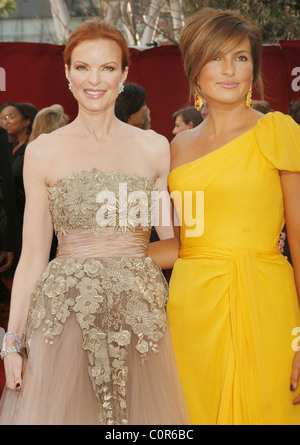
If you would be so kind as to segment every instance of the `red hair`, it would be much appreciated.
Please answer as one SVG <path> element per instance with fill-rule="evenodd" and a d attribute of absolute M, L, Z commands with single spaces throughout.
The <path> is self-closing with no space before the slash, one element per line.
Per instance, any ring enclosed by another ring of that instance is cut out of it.
<path fill-rule="evenodd" d="M 103 39 L 115 41 L 119 46 L 122 52 L 122 70 L 124 71 L 125 67 L 129 65 L 129 51 L 126 40 L 121 32 L 114 26 L 104 21 L 97 19 L 88 19 L 76 27 L 74 31 L 71 34 L 66 44 L 64 51 L 64 60 L 66 65 L 70 68 L 72 51 L 74 50 L 74 48 L 84 41 L 90 40 L 94 40 Z"/>

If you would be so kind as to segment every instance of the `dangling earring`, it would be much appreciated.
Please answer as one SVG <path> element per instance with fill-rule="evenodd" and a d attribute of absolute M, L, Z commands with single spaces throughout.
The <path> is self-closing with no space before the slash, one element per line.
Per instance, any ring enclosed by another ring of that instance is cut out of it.
<path fill-rule="evenodd" d="M 246 105 L 248 109 L 251 109 L 252 99 L 252 93 L 253 79 L 250 84 L 250 86 L 246 99 Z"/>
<path fill-rule="evenodd" d="M 121 94 L 124 90 L 124 86 L 122 83 L 119 87 L 119 94 Z"/>
<path fill-rule="evenodd" d="M 68 86 L 69 90 L 72 91 L 73 87 L 72 83 L 69 81 Z"/>
<path fill-rule="evenodd" d="M 198 112 L 201 108 L 202 108 L 204 103 L 202 98 L 199 94 L 195 94 L 194 98 L 195 102 L 195 107 Z"/>

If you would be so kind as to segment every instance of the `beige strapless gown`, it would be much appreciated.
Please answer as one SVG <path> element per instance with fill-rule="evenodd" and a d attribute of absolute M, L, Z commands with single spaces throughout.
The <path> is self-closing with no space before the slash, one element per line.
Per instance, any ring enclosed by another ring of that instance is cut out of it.
<path fill-rule="evenodd" d="M 165 309 L 167 301 L 167 285 L 160 269 L 147 255 L 151 224 L 152 193 L 155 189 L 153 182 L 139 176 L 121 173 L 104 173 L 95 169 L 90 172 L 79 172 L 58 181 L 49 191 L 49 201 L 54 225 L 59 242 L 58 256 L 50 262 L 36 284 L 32 295 L 24 340 L 28 353 L 28 362 L 21 393 L 5 389 L 1 400 L 0 413 L 0 424 L 43 425 L 127 425 L 173 425 L 188 424 L 189 420 L 173 355 Z"/>

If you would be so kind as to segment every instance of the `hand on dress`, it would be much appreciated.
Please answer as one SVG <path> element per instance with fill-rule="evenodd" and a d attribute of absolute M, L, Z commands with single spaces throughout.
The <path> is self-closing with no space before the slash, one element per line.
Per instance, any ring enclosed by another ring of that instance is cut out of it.
<path fill-rule="evenodd" d="M 6 386 L 10 389 L 20 391 L 22 384 L 22 376 L 21 378 L 22 370 L 22 366 L 23 360 L 20 354 L 16 352 L 8 354 L 4 357 L 4 361 L 6 380 Z"/>
<path fill-rule="evenodd" d="M 295 353 L 293 362 L 292 367 L 292 372 L 290 382 L 290 391 L 295 392 L 298 387 L 299 383 L 300 375 L 300 350 Z M 299 393 L 293 401 L 293 404 L 300 404 L 300 395 Z"/>
<path fill-rule="evenodd" d="M 2 264 L 0 268 L 0 272 L 2 272 L 6 271 L 11 267 L 14 255 L 13 252 L 6 252 L 2 251 L 1 253 L 0 251 L 0 264 Z M 4 265 L 3 263 L 4 261 Z"/>
<path fill-rule="evenodd" d="M 281 232 L 277 243 L 280 251 L 282 253 L 284 253 L 284 248 L 286 236 L 285 232 Z"/>

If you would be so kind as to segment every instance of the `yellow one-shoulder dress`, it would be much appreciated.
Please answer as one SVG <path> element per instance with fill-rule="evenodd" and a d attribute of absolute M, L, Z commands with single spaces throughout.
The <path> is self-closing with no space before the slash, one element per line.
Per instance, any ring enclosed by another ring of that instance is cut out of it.
<path fill-rule="evenodd" d="M 277 241 L 285 222 L 282 191 L 279 170 L 300 171 L 300 128 L 290 117 L 278 112 L 268 114 L 259 120 L 255 127 L 218 149 L 194 161 L 185 164 L 173 170 L 169 177 L 170 192 L 181 192 L 183 202 L 175 204 L 175 208 L 184 207 L 185 192 L 192 192 L 194 217 L 196 217 L 196 192 L 204 191 L 204 229 L 202 235 L 192 231 L 191 221 L 182 212 L 180 257 L 175 263 L 170 282 L 168 306 L 167 310 L 175 352 L 185 393 L 194 424 L 300 424 L 300 406 L 291 404 L 295 394 L 290 392 L 290 375 L 298 333 L 294 329 L 300 326 L 299 308 L 292 266 L 279 251 Z"/>

